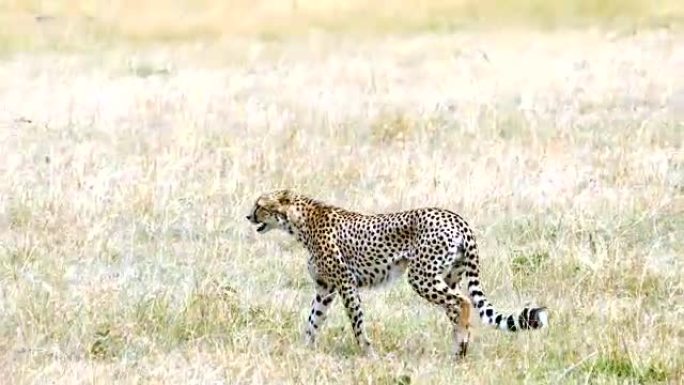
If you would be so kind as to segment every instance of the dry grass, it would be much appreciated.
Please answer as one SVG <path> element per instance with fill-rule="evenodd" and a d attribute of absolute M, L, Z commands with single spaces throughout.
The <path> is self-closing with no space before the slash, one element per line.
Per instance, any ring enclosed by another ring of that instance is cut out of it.
<path fill-rule="evenodd" d="M 2 384 L 150 383 L 371 383 L 375 384 L 520 383 L 680 383 L 684 372 L 684 259 L 684 78 L 684 37 L 679 32 L 658 30 L 624 35 L 589 32 L 473 32 L 454 34 L 423 33 L 361 39 L 320 35 L 280 42 L 248 39 L 141 49 L 125 45 L 93 54 L 37 53 L 16 55 L 0 63 L 0 367 Z M 355 210 L 376 212 L 438 204 L 460 212 L 476 227 L 481 246 L 485 287 L 493 303 L 504 310 L 532 301 L 550 306 L 552 327 L 546 332 L 509 335 L 477 326 L 471 354 L 463 363 L 449 357 L 449 326 L 443 314 L 414 295 L 404 281 L 391 288 L 363 293 L 371 337 L 382 359 L 373 361 L 358 356 L 344 312 L 335 304 L 315 353 L 302 346 L 301 331 L 312 292 L 305 266 L 306 253 L 285 235 L 258 236 L 243 217 L 258 193 L 284 185 Z"/>
<path fill-rule="evenodd" d="M 342 32 L 358 35 L 380 35 L 421 31 L 443 32 L 471 28 L 514 26 L 552 28 L 572 26 L 600 25 L 629 30 L 638 27 L 680 26 L 684 18 L 684 3 L 678 0 L 465 0 L 396 0 L 373 1 L 351 0 L 341 2 L 329 0 L 236 0 L 228 1 L 206 0 L 77 0 L 54 1 L 34 0 L 4 0 L 0 5 L 0 52 L 13 52 L 17 50 L 42 50 L 46 49 L 90 51 L 120 43 L 218 39 L 239 36 L 275 40 L 301 35 L 314 31 Z"/>

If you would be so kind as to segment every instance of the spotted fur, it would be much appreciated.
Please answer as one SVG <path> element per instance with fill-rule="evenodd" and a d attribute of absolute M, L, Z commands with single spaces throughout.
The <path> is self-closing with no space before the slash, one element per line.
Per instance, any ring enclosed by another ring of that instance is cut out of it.
<path fill-rule="evenodd" d="M 483 323 L 499 329 L 513 332 L 526 329 L 538 329 L 548 325 L 548 315 L 545 307 L 525 307 L 511 314 L 500 314 L 487 299 L 481 286 L 479 259 L 475 238 L 470 227 L 460 215 L 448 210 L 437 208 L 425 208 L 393 213 L 367 215 L 345 210 L 284 189 L 259 196 L 247 219 L 257 226 L 257 231 L 263 233 L 275 228 L 284 230 L 296 237 L 309 251 L 308 270 L 314 282 L 315 292 L 306 326 L 306 340 L 312 344 L 326 317 L 327 310 L 338 295 L 341 299 L 352 325 L 356 340 L 364 351 L 373 351 L 364 329 L 364 321 L 358 289 L 362 287 L 375 287 L 389 282 L 407 273 L 409 283 L 416 293 L 431 303 L 443 308 L 453 327 L 453 341 L 456 355 L 465 356 L 468 346 L 471 308 L 475 308 Z M 464 275 L 467 288 L 467 297 L 458 288 Z"/>

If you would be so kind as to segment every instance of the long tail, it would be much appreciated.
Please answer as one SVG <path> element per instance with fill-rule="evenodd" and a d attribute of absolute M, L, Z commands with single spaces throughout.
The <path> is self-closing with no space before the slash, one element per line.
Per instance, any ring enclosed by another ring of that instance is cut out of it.
<path fill-rule="evenodd" d="M 540 329 L 548 326 L 548 312 L 546 307 L 535 307 L 527 306 L 518 311 L 508 314 L 503 314 L 497 311 L 484 294 L 480 281 L 479 272 L 479 258 L 477 252 L 477 247 L 472 244 L 466 246 L 464 251 L 466 259 L 465 268 L 466 281 L 469 296 L 480 316 L 482 322 L 501 330 L 513 332 L 530 329 Z"/>

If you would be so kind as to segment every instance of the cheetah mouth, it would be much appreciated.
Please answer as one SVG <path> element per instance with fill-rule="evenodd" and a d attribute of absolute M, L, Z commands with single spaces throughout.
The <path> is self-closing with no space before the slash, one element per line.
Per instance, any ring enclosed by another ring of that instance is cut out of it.
<path fill-rule="evenodd" d="M 253 224 L 257 226 L 255 230 L 259 233 L 264 233 L 270 229 L 270 226 L 266 223 L 262 222 L 252 221 Z"/>
<path fill-rule="evenodd" d="M 247 216 L 246 215 L 246 219 L 250 221 L 252 224 L 257 225 L 257 232 L 262 233 L 268 230 L 268 224 L 257 220 L 255 215 L 254 213 Z"/>

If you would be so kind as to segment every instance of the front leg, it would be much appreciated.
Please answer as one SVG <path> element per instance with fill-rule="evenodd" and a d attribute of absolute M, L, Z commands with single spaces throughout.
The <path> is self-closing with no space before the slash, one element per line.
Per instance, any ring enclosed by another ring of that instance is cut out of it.
<path fill-rule="evenodd" d="M 361 301 L 356 282 L 350 272 L 349 274 L 338 283 L 338 291 L 342 299 L 348 317 L 351 322 L 354 334 L 357 342 L 362 351 L 366 354 L 374 355 L 370 342 L 365 333 L 364 327 L 363 312 L 361 306 Z"/>
<path fill-rule="evenodd" d="M 334 286 L 326 283 L 320 280 L 315 280 L 315 294 L 311 304 L 311 310 L 306 325 L 305 338 L 307 345 L 313 345 L 315 341 L 317 332 L 324 322 L 327 316 L 327 312 L 336 295 Z"/>

